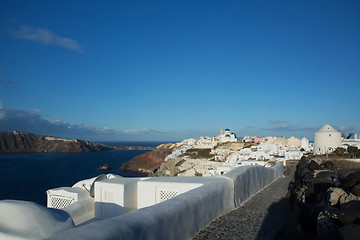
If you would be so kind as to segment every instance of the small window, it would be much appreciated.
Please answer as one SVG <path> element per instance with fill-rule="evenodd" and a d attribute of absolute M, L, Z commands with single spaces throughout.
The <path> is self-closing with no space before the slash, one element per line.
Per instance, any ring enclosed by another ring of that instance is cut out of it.
<path fill-rule="evenodd" d="M 329 134 L 329 137 L 331 137 L 331 134 Z"/>

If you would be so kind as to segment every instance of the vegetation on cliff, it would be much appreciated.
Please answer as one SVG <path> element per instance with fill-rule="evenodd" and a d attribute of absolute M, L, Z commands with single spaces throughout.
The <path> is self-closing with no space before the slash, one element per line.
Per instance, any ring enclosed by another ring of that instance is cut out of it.
<path fill-rule="evenodd" d="M 205 148 L 207 149 L 188 149 L 185 153 L 185 155 L 190 157 L 194 159 L 202 159 L 206 158 L 206 159 L 215 157 L 214 156 L 214 154 L 210 154 L 211 150 L 210 148 Z"/>

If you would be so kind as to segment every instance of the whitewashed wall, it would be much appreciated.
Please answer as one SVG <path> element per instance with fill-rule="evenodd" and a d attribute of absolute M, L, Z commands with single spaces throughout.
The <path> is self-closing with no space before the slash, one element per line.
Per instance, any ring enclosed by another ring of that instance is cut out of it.
<path fill-rule="evenodd" d="M 72 220 L 81 222 L 82 215 L 78 214 L 91 205 L 92 200 L 87 204 L 79 206 L 73 205 L 68 211 L 73 214 L 73 219 L 64 211 L 46 208 L 31 202 L 15 201 L 0 201 L 0 239 L 66 239 L 89 240 L 142 239 L 162 239 L 166 240 L 179 239 L 188 239 L 215 218 L 232 209 L 239 206 L 253 195 L 278 178 L 283 176 L 283 171 L 281 163 L 271 168 L 266 168 L 259 166 L 240 167 L 223 176 L 205 177 L 148 178 L 143 187 L 152 187 L 153 191 L 158 186 L 163 187 L 171 186 L 171 182 L 181 192 L 178 182 L 195 188 L 166 201 L 118 216 L 97 221 L 75 227 Z"/>
<path fill-rule="evenodd" d="M 225 175 L 234 180 L 234 198 L 235 206 L 238 207 L 252 196 L 265 187 L 280 177 L 283 177 L 283 167 L 282 163 L 279 163 L 274 166 L 270 168 L 266 168 L 261 166 L 246 166 L 237 168 Z"/>
<path fill-rule="evenodd" d="M 180 177 L 172 178 L 166 177 L 159 177 L 155 178 L 150 178 L 143 181 L 139 181 L 137 186 L 138 190 L 137 195 L 137 205 L 138 209 L 146 207 L 152 206 L 176 195 L 176 196 L 182 194 L 198 187 L 202 186 L 202 183 L 197 183 L 199 178 Z"/>
<path fill-rule="evenodd" d="M 182 180 L 179 176 L 179 181 L 185 180 L 191 182 L 202 184 L 202 186 L 184 193 L 169 200 L 150 207 L 143 208 L 120 216 L 99 221 L 82 226 L 72 230 L 63 232 L 52 237 L 51 239 L 71 239 L 86 240 L 135 239 L 186 239 L 190 237 L 212 220 L 224 213 L 234 208 L 234 183 L 230 178 L 224 177 L 183 177 Z"/>
<path fill-rule="evenodd" d="M 119 216 L 95 222 L 73 229 L 59 233 L 50 239 L 102 240 L 123 239 L 188 239 L 211 221 L 217 217 L 241 204 L 263 188 L 278 178 L 283 176 L 283 168 L 280 163 L 271 168 L 266 168 L 258 166 L 251 166 L 238 168 L 223 176 L 213 177 L 180 177 L 176 178 L 178 182 L 186 181 L 203 185 L 164 202 Z"/>

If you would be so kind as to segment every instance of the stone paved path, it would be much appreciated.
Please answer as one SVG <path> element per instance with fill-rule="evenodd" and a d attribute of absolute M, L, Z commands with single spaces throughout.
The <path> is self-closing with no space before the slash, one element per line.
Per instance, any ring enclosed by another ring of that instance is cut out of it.
<path fill-rule="evenodd" d="M 228 239 L 244 239 L 248 240 L 253 239 L 259 240 L 276 239 L 280 239 L 282 238 L 281 234 L 292 226 L 290 204 L 286 199 L 286 195 L 290 181 L 294 178 L 294 167 L 285 178 L 280 178 L 262 190 L 247 201 L 241 206 L 219 217 L 195 234 L 192 239 L 196 240 L 211 239 L 209 240 Z"/>

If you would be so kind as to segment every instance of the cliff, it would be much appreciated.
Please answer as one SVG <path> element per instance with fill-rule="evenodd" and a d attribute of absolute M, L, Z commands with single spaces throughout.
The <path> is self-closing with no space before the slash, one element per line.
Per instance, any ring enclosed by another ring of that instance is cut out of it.
<path fill-rule="evenodd" d="M 155 147 L 139 146 L 112 146 L 114 149 L 119 150 L 155 150 Z"/>
<path fill-rule="evenodd" d="M 56 152 L 70 153 L 81 152 L 94 152 L 110 150 L 114 149 L 114 147 L 82 140 L 73 140 L 54 137 L 22 132 L 0 132 L 0 153 L 12 153 L 51 152 L 55 153 Z"/>
<path fill-rule="evenodd" d="M 167 144 L 162 144 L 156 147 L 156 149 L 152 151 L 144 153 L 134 157 L 133 159 L 128 162 L 124 163 L 119 169 L 119 170 L 124 171 L 130 171 L 149 175 L 153 173 L 161 164 L 164 160 L 166 156 L 170 154 L 175 148 L 175 144 L 169 143 Z"/>

